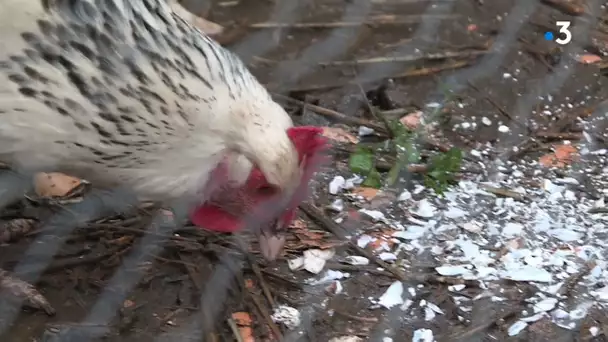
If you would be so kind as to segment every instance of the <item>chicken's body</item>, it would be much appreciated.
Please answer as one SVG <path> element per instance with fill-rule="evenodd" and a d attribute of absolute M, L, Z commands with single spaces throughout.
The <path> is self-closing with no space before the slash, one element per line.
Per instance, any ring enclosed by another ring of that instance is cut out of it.
<path fill-rule="evenodd" d="M 127 185 L 143 198 L 155 200 L 173 199 L 185 195 L 198 195 L 206 185 L 211 173 L 222 160 L 228 161 L 231 180 L 246 181 L 254 162 L 272 184 L 284 184 L 298 177 L 298 154 L 284 131 L 293 125 L 291 119 L 250 73 L 239 59 L 176 15 L 163 0 L 0 0 L 0 160 L 30 171 L 55 170 L 84 178 L 102 186 Z"/>
<path fill-rule="evenodd" d="M 326 145 L 316 127 L 294 127 L 290 118 L 250 73 L 239 59 L 175 14 L 165 0 L 0 0 L 0 160 L 22 171 L 58 171 L 89 180 L 99 187 L 128 187 L 142 199 L 165 202 L 184 197 L 195 200 L 190 217 L 195 224 L 215 231 L 232 232 L 245 228 L 244 214 L 261 213 L 261 226 L 257 230 L 262 254 L 271 261 L 277 257 L 285 240 L 280 233 L 293 219 L 304 189 L 314 170 L 314 155 Z M 29 285 L 6 277 L 0 269 L 0 284 L 31 293 Z M 269 212 L 259 204 L 273 198 L 285 199 L 286 206 L 277 205 Z"/>

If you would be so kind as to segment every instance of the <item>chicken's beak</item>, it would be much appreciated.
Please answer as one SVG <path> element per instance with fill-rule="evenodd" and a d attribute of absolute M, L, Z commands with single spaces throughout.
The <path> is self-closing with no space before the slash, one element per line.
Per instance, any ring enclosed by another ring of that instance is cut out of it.
<path fill-rule="evenodd" d="M 260 250 L 265 259 L 269 261 L 275 261 L 280 255 L 282 251 L 286 241 L 285 235 L 281 231 L 280 227 L 275 227 L 280 229 L 262 230 L 259 236 L 259 242 Z"/>

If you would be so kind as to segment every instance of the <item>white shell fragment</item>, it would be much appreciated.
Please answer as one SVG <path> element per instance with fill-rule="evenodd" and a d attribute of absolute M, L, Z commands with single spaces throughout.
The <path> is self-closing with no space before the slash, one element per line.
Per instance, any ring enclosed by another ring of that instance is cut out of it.
<path fill-rule="evenodd" d="M 600 335 L 601 327 L 590 328 L 582 324 L 591 308 L 608 308 L 608 228 L 608 150 L 594 145 L 599 142 L 588 118 L 580 118 L 577 123 L 583 130 L 583 137 L 575 142 L 562 141 L 543 151 L 544 156 L 521 160 L 501 157 L 518 151 L 519 130 L 496 114 L 478 113 L 454 125 L 454 131 L 473 135 L 477 130 L 496 131 L 496 142 L 476 143 L 473 150 L 465 151 L 467 157 L 462 164 L 463 171 L 475 168 L 475 172 L 463 172 L 462 180 L 450 184 L 440 197 L 430 186 L 416 180 L 409 180 L 408 190 L 392 193 L 397 199 L 380 207 L 345 195 L 345 200 L 366 217 L 352 237 L 356 243 L 393 267 L 407 273 L 415 270 L 418 263 L 435 265 L 435 275 L 457 281 L 448 287 L 448 294 L 463 314 L 472 312 L 477 301 L 485 300 L 497 307 L 507 305 L 517 287 L 512 282 L 527 283 L 522 311 L 509 320 L 508 335 L 517 336 L 537 322 L 549 323 L 569 330 L 583 328 Z M 391 309 L 398 305 L 403 311 L 403 319 L 433 327 L 446 307 L 413 298 L 429 284 L 407 284 L 407 292 L 400 282 L 393 282 L 378 299 L 378 294 L 370 294 L 371 306 Z M 535 112 L 551 121 L 576 107 L 542 95 L 542 99 L 549 102 Z M 566 162 L 561 166 L 549 167 L 544 160 L 559 152 L 559 147 L 571 144 L 583 158 L 576 158 L 576 163 Z M 417 329 L 413 341 L 434 341 L 433 332 L 428 329 Z M 373 259 L 350 256 L 341 260 L 352 265 L 369 265 Z M 576 280 L 576 291 L 564 291 L 572 279 Z M 454 317 L 466 324 L 471 324 L 468 315 Z M 514 80 L 519 72 L 510 71 L 510 80 Z M 395 332 L 386 330 L 385 336 L 393 336 Z M 386 266 L 376 268 L 385 273 Z M 542 122 L 530 122 L 534 126 Z M 394 190 L 382 188 L 388 193 Z"/>
<path fill-rule="evenodd" d="M 281 305 L 276 308 L 271 317 L 274 322 L 284 324 L 288 329 L 292 330 L 298 327 L 301 323 L 300 312 L 296 309 L 292 307 L 284 305 Z"/>
<path fill-rule="evenodd" d="M 412 342 L 433 342 L 434 340 L 434 336 L 432 330 L 428 329 L 418 329 L 416 330 L 415 330 L 413 335 Z"/>
<path fill-rule="evenodd" d="M 366 136 L 371 135 L 374 133 L 374 129 L 369 128 L 365 126 L 360 126 L 358 129 L 358 135 L 361 136 Z"/>
<path fill-rule="evenodd" d="M 515 281 L 522 281 L 545 282 L 552 282 L 552 274 L 545 270 L 535 267 L 527 266 L 523 266 L 522 268 L 510 270 L 503 271 L 498 274 L 503 278 L 508 279 Z"/>
<path fill-rule="evenodd" d="M 345 259 L 346 262 L 352 265 L 368 265 L 369 263 L 369 259 L 366 258 L 361 256 L 349 256 L 345 257 Z"/>
<path fill-rule="evenodd" d="M 558 301 L 557 299 L 553 298 L 547 298 L 543 300 L 542 300 L 534 305 L 534 311 L 535 313 L 546 312 L 552 310 L 557 305 Z"/>
<path fill-rule="evenodd" d="M 385 219 L 385 215 L 381 211 L 375 210 L 360 209 L 359 212 L 367 216 L 373 220 L 376 221 L 384 221 Z"/>
<path fill-rule="evenodd" d="M 329 342 L 361 342 L 365 341 L 361 338 L 357 336 L 343 336 L 339 337 L 336 337 L 329 340 Z"/>
<path fill-rule="evenodd" d="M 400 281 L 396 281 L 391 284 L 384 294 L 378 299 L 378 304 L 388 309 L 392 308 L 393 306 L 400 305 L 404 303 L 403 294 L 403 285 Z"/>
<path fill-rule="evenodd" d="M 332 249 L 324 250 L 314 249 L 304 251 L 303 256 L 295 259 L 289 260 L 288 263 L 289 268 L 293 271 L 304 269 L 313 274 L 317 274 L 322 271 L 327 261 L 331 259 L 335 255 L 335 251 Z"/>
<path fill-rule="evenodd" d="M 329 186 L 329 190 L 328 188 L 329 193 L 333 195 L 337 195 L 341 190 L 345 189 L 346 180 L 341 176 L 337 176 L 330 182 Z"/>
<path fill-rule="evenodd" d="M 418 202 L 418 204 L 417 209 L 411 213 L 424 218 L 431 218 L 435 216 L 436 210 L 435 206 L 431 204 L 428 200 L 424 199 Z"/>
<path fill-rule="evenodd" d="M 508 329 L 508 335 L 511 336 L 516 336 L 528 326 L 528 323 L 525 322 L 520 320 L 511 325 Z"/>

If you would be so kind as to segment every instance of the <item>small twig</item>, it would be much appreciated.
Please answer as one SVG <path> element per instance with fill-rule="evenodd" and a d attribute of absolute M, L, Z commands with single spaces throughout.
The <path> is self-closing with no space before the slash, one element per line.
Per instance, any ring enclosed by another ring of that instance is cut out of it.
<path fill-rule="evenodd" d="M 368 323 L 377 323 L 379 320 L 375 317 L 364 317 L 356 316 L 339 310 L 333 309 L 334 313 L 338 314 L 345 317 L 356 321 Z"/>
<path fill-rule="evenodd" d="M 590 208 L 587 212 L 591 214 L 602 213 L 608 213 L 608 207 L 597 207 L 595 208 Z"/>
<path fill-rule="evenodd" d="M 345 115 L 336 111 L 319 106 L 310 104 L 304 102 L 290 97 L 275 93 L 273 96 L 290 103 L 302 106 L 306 109 L 310 109 L 316 113 L 333 119 L 347 123 L 364 126 L 371 128 L 378 132 L 386 133 L 385 128 L 375 123 L 366 120 Z"/>
<path fill-rule="evenodd" d="M 466 60 L 465 61 L 459 60 L 461 61 L 455 61 L 432 67 L 425 67 L 408 70 L 404 72 L 394 75 L 390 76 L 391 79 L 395 79 L 411 77 L 418 76 L 427 76 L 436 74 L 443 71 L 461 68 L 465 67 L 471 64 L 471 62 Z"/>
<path fill-rule="evenodd" d="M 160 328 L 166 324 L 175 317 L 179 314 L 185 311 L 185 309 L 183 308 L 178 308 L 176 309 L 171 311 L 162 317 L 155 325 L 159 328 Z"/>
<path fill-rule="evenodd" d="M 390 127 L 390 125 L 386 117 L 382 115 L 379 115 L 376 111 L 372 106 L 363 88 L 360 83 L 356 83 L 362 95 L 368 110 L 371 115 L 378 120 L 382 122 L 388 135 L 388 139 L 392 139 L 396 136 L 395 135 L 393 131 Z"/>
<path fill-rule="evenodd" d="M 161 234 L 143 229 L 127 227 L 115 225 L 107 224 L 96 224 L 88 227 L 87 228 L 93 227 L 110 230 L 115 230 L 121 232 L 126 232 L 135 234 L 136 236 L 140 236 L 145 234 L 161 238 L 166 238 L 173 241 L 178 241 L 194 243 L 198 242 L 198 240 L 180 236 L 174 235 Z"/>
<path fill-rule="evenodd" d="M 557 294 L 561 296 L 568 297 L 580 280 L 585 276 L 591 271 L 591 267 L 589 267 L 589 264 L 585 264 L 580 271 L 568 277 L 560 289 Z"/>
<path fill-rule="evenodd" d="M 534 47 L 534 45 L 529 42 L 525 39 L 521 37 L 517 39 L 523 44 L 524 44 L 523 49 L 529 53 L 537 60 L 543 64 L 551 71 L 553 71 L 554 67 L 549 63 L 548 62 L 546 58 L 547 53 L 539 50 Z"/>
<path fill-rule="evenodd" d="M 448 341 L 453 340 L 457 340 L 462 341 L 469 340 L 475 335 L 493 326 L 499 326 L 498 322 L 502 320 L 506 320 L 520 313 L 521 309 L 518 307 L 502 313 L 493 319 L 473 327 L 461 333 L 457 333 L 446 336 L 441 336 L 437 338 L 437 340 Z"/>
<path fill-rule="evenodd" d="M 200 274 L 197 270 L 197 266 L 196 268 L 193 263 L 187 261 L 187 257 L 181 253 L 177 253 L 180 259 L 183 263 L 182 265 L 186 268 L 188 274 L 198 293 L 202 293 L 203 285 L 200 278 Z"/>
<path fill-rule="evenodd" d="M 283 282 L 290 286 L 299 291 L 303 291 L 304 290 L 302 284 L 294 280 L 292 280 L 285 276 L 280 274 L 278 274 L 267 269 L 261 269 L 261 272 L 266 274 L 271 277 L 275 279 Z"/>
<path fill-rule="evenodd" d="M 569 15 L 575 16 L 579 16 L 585 14 L 585 7 L 562 0 L 541 0 L 541 2 L 562 12 Z"/>
<path fill-rule="evenodd" d="M 525 201 L 525 197 L 523 194 L 510 190 L 502 188 L 493 187 L 488 185 L 480 184 L 482 185 L 480 185 L 482 189 L 488 192 L 499 196 L 508 197 L 512 198 L 519 201 Z"/>
<path fill-rule="evenodd" d="M 596 110 L 597 106 L 590 106 L 592 107 L 585 108 L 575 113 L 569 113 L 571 112 L 564 113 L 564 115 L 556 121 L 551 124 L 551 130 L 555 132 L 560 132 L 564 130 L 574 122 L 580 118 L 586 118 L 590 116 Z"/>
<path fill-rule="evenodd" d="M 537 140 L 531 138 L 527 138 L 522 142 L 517 145 L 516 146 L 513 150 L 515 150 L 515 152 L 511 154 L 511 152 L 509 151 L 502 153 L 501 158 L 503 158 L 506 154 L 510 160 L 513 160 L 522 156 L 530 152 L 536 148 L 541 145 L 536 141 Z"/>
<path fill-rule="evenodd" d="M 237 247 L 243 255 L 245 255 L 251 266 L 251 268 L 258 279 L 264 295 L 273 309 L 276 307 L 276 303 L 273 298 L 272 294 L 264 278 L 261 270 L 258 264 L 248 251 L 247 246 L 242 238 L 239 237 L 234 240 Z"/>
<path fill-rule="evenodd" d="M 319 22 L 297 23 L 266 22 L 249 25 L 250 28 L 287 28 L 310 29 L 323 29 L 334 28 L 355 27 L 359 27 L 363 25 L 375 26 L 378 25 L 406 25 L 419 23 L 425 20 L 438 19 L 454 19 L 460 16 L 456 15 L 408 15 L 404 16 L 386 15 L 378 15 L 367 20 L 344 22 Z"/>
<path fill-rule="evenodd" d="M 578 140 L 582 139 L 582 133 L 562 132 L 538 132 L 534 134 L 536 137 L 551 140 Z"/>
<path fill-rule="evenodd" d="M 382 271 L 375 268 L 366 268 L 359 266 L 352 265 L 348 265 L 332 263 L 327 263 L 327 267 L 332 269 L 334 270 L 354 272 L 362 272 L 367 273 L 384 276 L 391 277 L 392 274 L 386 271 Z M 376 266 L 371 266 L 374 267 Z"/>
<path fill-rule="evenodd" d="M 192 267 L 197 267 L 197 265 L 196 264 L 180 260 L 177 260 L 165 258 L 155 255 L 149 253 L 146 255 L 148 255 L 154 259 L 160 261 L 167 263 L 171 263 L 179 265 L 187 266 Z"/>
<path fill-rule="evenodd" d="M 251 290 L 247 288 L 247 293 L 252 299 L 261 316 L 263 317 L 275 336 L 279 341 L 283 341 L 283 336 L 281 331 L 274 321 L 272 319 L 270 315 L 259 299 Z"/>
<path fill-rule="evenodd" d="M 228 317 L 227 322 L 237 342 L 244 342 L 237 325 L 236 326 L 236 322 L 231 318 L 229 318 Z"/>
<path fill-rule="evenodd" d="M 493 106 L 503 115 L 511 121 L 515 123 L 519 126 L 529 131 L 529 129 L 526 125 L 522 124 L 518 121 L 509 113 L 505 110 L 495 101 L 491 97 L 487 95 L 483 92 L 476 86 L 470 81 L 467 81 L 470 87 L 476 91 L 480 94 Z"/>
<path fill-rule="evenodd" d="M 141 227 L 141 223 L 144 218 L 138 215 L 125 219 L 119 220 L 109 220 L 105 218 L 88 224 L 86 228 L 98 228 L 105 229 L 109 227 L 119 226 L 128 227 L 126 226 L 140 225 Z M 114 223 L 110 223 L 110 221 L 115 221 Z M 147 225 L 143 225 L 143 226 L 147 227 Z"/>
<path fill-rule="evenodd" d="M 358 246 L 354 241 L 347 239 L 342 232 L 343 230 L 340 225 L 325 216 L 319 209 L 312 205 L 307 203 L 303 203 L 299 206 L 306 214 L 324 228 L 340 238 L 349 241 L 349 246 L 359 253 L 394 275 L 398 279 L 403 282 L 406 282 L 410 280 L 399 270 L 393 267 L 376 256 L 372 253 Z"/>
<path fill-rule="evenodd" d="M 276 304 L 274 300 L 271 292 L 270 289 L 265 281 L 264 277 L 259 266 L 253 259 L 254 258 L 250 258 L 250 263 L 253 271 L 258 279 L 259 282 L 263 292 L 265 296 L 272 308 L 276 308 Z"/>
<path fill-rule="evenodd" d="M 79 266 L 93 264 L 111 258 L 124 254 L 124 253 L 131 248 L 129 247 L 122 249 L 113 249 L 105 253 L 98 254 L 94 255 L 80 256 L 64 259 L 53 263 L 48 267 L 46 268 L 45 273 L 51 273 Z M 28 270 L 19 274 L 20 276 L 24 277 L 31 274 Z"/>
<path fill-rule="evenodd" d="M 418 68 L 420 67 L 411 68 L 401 73 L 387 76 L 386 78 L 397 79 L 412 77 L 428 76 L 430 75 L 439 73 L 443 71 L 461 68 L 470 65 L 470 61 L 453 61 L 455 62 L 450 62 L 440 65 L 432 67 L 426 67 Z M 372 79 L 363 79 L 355 81 L 338 82 L 330 84 L 312 85 L 304 86 L 297 88 L 290 89 L 289 92 L 298 92 L 303 93 L 315 91 L 323 91 L 355 84 L 357 83 L 364 84 L 378 81 L 378 79 L 374 78 Z M 279 63 L 276 61 L 264 60 L 268 62 Z M 271 89 L 274 85 L 268 85 Z"/>
<path fill-rule="evenodd" d="M 479 287 L 479 282 L 472 280 L 468 280 L 450 277 L 444 276 L 439 276 L 432 274 L 426 274 L 419 276 L 414 276 L 415 278 L 419 278 L 419 282 L 424 283 L 436 284 L 453 285 L 465 285 L 470 288 L 475 288 Z"/>
<path fill-rule="evenodd" d="M 438 53 L 416 54 L 404 56 L 384 57 L 378 57 L 345 61 L 336 61 L 320 62 L 319 64 L 323 66 L 355 66 L 363 64 L 390 63 L 397 63 L 410 62 L 422 60 L 441 60 L 451 58 L 468 58 L 489 53 L 489 51 L 485 50 L 478 51 L 474 50 L 475 51 L 451 51 Z"/>
<path fill-rule="evenodd" d="M 396 108 L 390 110 L 380 111 L 376 112 L 380 115 L 389 117 L 394 118 L 400 118 L 405 115 L 414 112 L 410 109 L 404 108 Z"/>

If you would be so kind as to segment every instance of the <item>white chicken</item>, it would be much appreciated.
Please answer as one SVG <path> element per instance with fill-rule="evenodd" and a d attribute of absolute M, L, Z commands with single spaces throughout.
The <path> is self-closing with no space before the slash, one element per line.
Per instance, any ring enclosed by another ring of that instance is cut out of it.
<path fill-rule="evenodd" d="M 185 196 L 197 200 L 200 205 L 191 212 L 193 222 L 210 230 L 232 232 L 244 227 L 240 216 L 255 209 L 258 204 L 279 195 L 293 196 L 287 211 L 273 221 L 277 224 L 259 233 L 263 255 L 270 260 L 277 258 L 284 240 L 276 233 L 290 224 L 301 196 L 297 194 L 308 182 L 317 164 L 311 161 L 327 144 L 316 127 L 294 127 L 291 119 L 237 57 L 178 16 L 164 0 L 2 0 L 0 14 L 0 159 L 18 170 L 37 171 L 53 170 L 84 178 L 101 187 L 128 186 L 145 200 L 168 201 Z"/>

